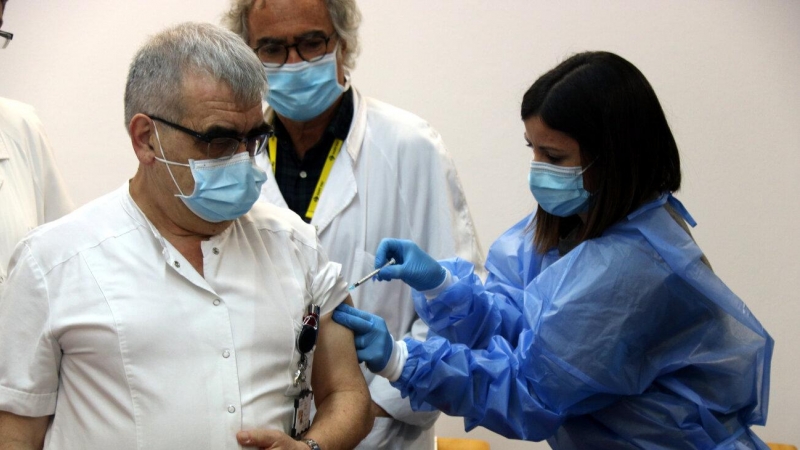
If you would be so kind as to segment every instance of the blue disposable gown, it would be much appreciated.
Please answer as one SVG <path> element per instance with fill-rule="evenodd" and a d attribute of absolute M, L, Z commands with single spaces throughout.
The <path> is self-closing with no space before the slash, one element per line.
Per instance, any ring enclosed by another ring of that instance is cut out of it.
<path fill-rule="evenodd" d="M 415 308 L 432 329 L 425 343 L 406 338 L 409 355 L 400 379 L 393 383 L 419 410 L 432 405 L 450 415 L 463 416 L 468 430 L 480 425 L 513 439 L 547 440 L 554 449 L 719 449 L 768 448 L 750 429 L 750 425 L 766 422 L 773 341 L 747 307 L 701 260 L 702 253 L 689 234 L 669 215 L 667 202 L 693 225 L 693 220 L 678 201 L 667 193 L 607 230 L 601 237 L 583 242 L 562 257 L 555 250 L 539 255 L 532 246 L 531 216 L 514 226 L 493 244 L 485 264 L 490 273 L 484 285 L 472 271 L 472 264 L 456 259 L 442 262 L 454 276 L 455 283 L 430 302 L 415 292 Z"/>

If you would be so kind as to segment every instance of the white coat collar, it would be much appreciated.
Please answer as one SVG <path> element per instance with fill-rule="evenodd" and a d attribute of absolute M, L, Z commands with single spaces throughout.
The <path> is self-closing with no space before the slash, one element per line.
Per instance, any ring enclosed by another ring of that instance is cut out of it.
<path fill-rule="evenodd" d="M 355 165 L 358 160 L 366 131 L 367 114 L 366 99 L 353 87 L 353 97 L 354 108 L 353 119 L 346 139 L 343 145 L 344 152 L 340 153 L 331 170 L 328 183 L 324 190 L 311 224 L 317 228 L 318 234 L 330 225 L 334 218 L 347 208 L 357 194 L 357 184 L 355 176 Z M 262 187 L 261 198 L 275 205 L 287 208 L 288 206 L 278 187 L 267 157 L 263 153 L 256 161 L 258 165 L 270 175 Z M 275 113 L 266 103 L 264 115 L 266 122 L 271 124 L 275 118 Z"/>

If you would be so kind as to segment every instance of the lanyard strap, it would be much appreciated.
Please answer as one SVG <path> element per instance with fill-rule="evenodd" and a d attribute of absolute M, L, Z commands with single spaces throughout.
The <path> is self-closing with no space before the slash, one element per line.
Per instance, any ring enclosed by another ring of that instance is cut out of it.
<path fill-rule="evenodd" d="M 313 218 L 320 197 L 324 188 L 334 162 L 340 151 L 344 141 L 340 139 L 335 139 L 332 145 L 315 189 L 306 212 L 305 217 L 309 220 Z M 269 139 L 269 159 L 274 173 L 276 172 L 277 152 L 277 137 L 272 135 Z"/>

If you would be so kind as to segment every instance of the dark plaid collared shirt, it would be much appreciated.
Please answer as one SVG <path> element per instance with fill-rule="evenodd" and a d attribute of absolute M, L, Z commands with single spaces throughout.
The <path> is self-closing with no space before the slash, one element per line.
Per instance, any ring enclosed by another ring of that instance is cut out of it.
<path fill-rule="evenodd" d="M 307 222 L 311 222 L 305 215 L 322 171 L 328 154 L 335 139 L 345 140 L 352 122 L 354 111 L 353 94 L 352 88 L 344 93 L 341 101 L 331 121 L 319 141 L 307 151 L 302 160 L 298 157 L 286 130 L 277 117 L 273 124 L 277 141 L 277 152 L 275 176 L 276 182 L 289 208 L 298 214 Z"/>

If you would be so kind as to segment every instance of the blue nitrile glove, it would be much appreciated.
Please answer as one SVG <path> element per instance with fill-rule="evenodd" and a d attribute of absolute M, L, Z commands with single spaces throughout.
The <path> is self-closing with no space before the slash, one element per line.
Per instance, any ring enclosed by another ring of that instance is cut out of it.
<path fill-rule="evenodd" d="M 446 278 L 446 270 L 435 260 L 421 249 L 413 242 L 409 240 L 391 239 L 383 239 L 380 243 L 376 252 L 375 267 L 380 267 L 392 258 L 396 260 L 396 264 L 385 267 L 376 275 L 377 279 L 384 281 L 395 279 L 400 279 L 417 291 L 425 291 L 438 287 Z"/>
<path fill-rule="evenodd" d="M 386 367 L 393 350 L 394 340 L 389 331 L 384 320 L 379 316 L 363 311 L 342 303 L 333 312 L 332 316 L 333 320 L 341 325 L 350 329 L 355 333 L 355 344 L 359 362 L 365 362 L 368 369 L 374 373 L 378 373 Z"/>

